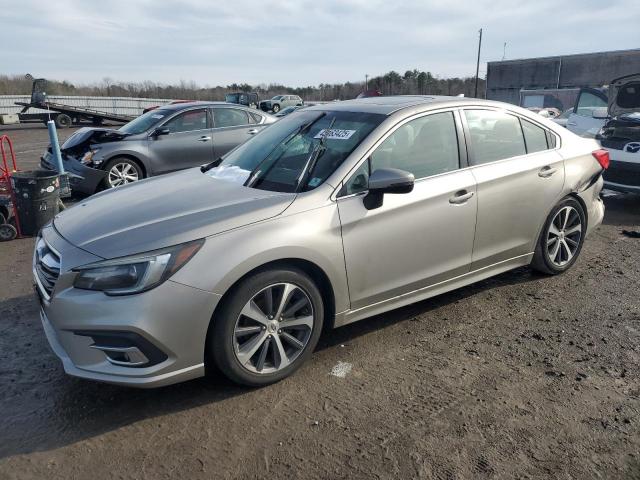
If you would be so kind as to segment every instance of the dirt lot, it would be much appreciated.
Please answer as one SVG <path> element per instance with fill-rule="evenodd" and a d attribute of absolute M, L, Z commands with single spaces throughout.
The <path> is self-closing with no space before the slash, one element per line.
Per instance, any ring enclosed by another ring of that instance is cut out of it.
<path fill-rule="evenodd" d="M 589 238 L 575 268 L 560 277 L 543 277 L 523 268 L 433 299 L 336 330 L 325 336 L 313 358 L 295 376 L 271 387 L 254 390 L 236 387 L 218 376 L 152 391 L 133 390 L 68 378 L 45 341 L 31 289 L 30 258 L 34 241 L 27 239 L 0 245 L 0 478 L 303 478 L 307 479 L 372 478 L 608 478 L 640 478 L 640 240 L 623 235 L 621 230 L 640 230 L 640 197 L 629 196 L 608 196 L 605 223 Z M 42 129 L 11 131 L 23 159 L 34 162 L 45 142 Z M 331 374 L 332 368 L 352 366 L 343 378 Z"/>

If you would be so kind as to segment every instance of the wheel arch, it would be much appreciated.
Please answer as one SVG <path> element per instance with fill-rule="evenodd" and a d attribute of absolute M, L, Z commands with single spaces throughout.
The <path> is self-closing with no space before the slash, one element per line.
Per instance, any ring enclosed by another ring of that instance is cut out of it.
<path fill-rule="evenodd" d="M 561 200 L 560 201 L 564 200 L 564 198 L 572 198 L 578 201 L 582 208 L 585 219 L 585 232 L 587 231 L 589 223 L 589 211 L 585 202 L 581 196 L 576 192 L 571 192 L 565 197 Z"/>
<path fill-rule="evenodd" d="M 573 191 L 559 198 L 551 207 L 545 216 L 542 222 L 539 226 L 538 231 L 533 248 L 535 249 L 539 241 L 544 229 L 546 223 L 549 216 L 553 210 L 559 204 L 565 200 L 570 198 L 578 201 L 582 207 L 585 218 L 585 231 L 588 226 L 588 210 L 584 201 L 577 192 Z"/>
<path fill-rule="evenodd" d="M 128 153 L 114 152 L 113 154 L 104 159 L 103 164 L 103 168 L 107 163 L 116 158 L 125 158 L 135 162 L 142 170 L 143 174 L 143 178 L 147 178 L 149 176 L 148 173 L 149 171 L 144 161 L 135 155 Z"/>
<path fill-rule="evenodd" d="M 335 295 L 333 286 L 327 273 L 318 265 L 310 260 L 292 257 L 273 260 L 265 263 L 250 270 L 235 280 L 222 296 L 213 311 L 207 331 L 206 339 L 204 347 L 204 356 L 206 363 L 210 356 L 207 350 L 210 343 L 210 337 L 216 317 L 219 313 L 225 303 L 245 279 L 257 273 L 271 269 L 292 267 L 302 271 L 310 277 L 318 287 L 322 296 L 324 311 L 324 320 L 323 325 L 325 329 L 331 329 L 334 327 L 335 313 Z"/>

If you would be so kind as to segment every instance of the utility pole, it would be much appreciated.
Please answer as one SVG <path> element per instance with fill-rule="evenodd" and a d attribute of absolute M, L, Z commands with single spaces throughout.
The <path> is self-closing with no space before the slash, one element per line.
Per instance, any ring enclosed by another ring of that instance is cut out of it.
<path fill-rule="evenodd" d="M 474 97 L 478 99 L 478 87 L 479 67 L 481 50 L 482 38 L 482 31 L 483 33 L 482 27 L 479 31 L 479 40 L 478 47 L 477 64 L 476 73 L 475 84 Z"/>
<path fill-rule="evenodd" d="M 365 91 L 368 91 L 368 74 L 365 74 Z"/>

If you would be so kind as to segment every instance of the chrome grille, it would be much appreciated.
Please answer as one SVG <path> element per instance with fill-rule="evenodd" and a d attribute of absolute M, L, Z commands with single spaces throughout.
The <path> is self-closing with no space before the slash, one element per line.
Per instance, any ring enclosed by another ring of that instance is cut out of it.
<path fill-rule="evenodd" d="M 59 256 L 42 238 L 38 238 L 36 245 L 34 256 L 34 271 L 40 292 L 48 299 L 52 292 L 60 273 L 60 260 Z"/>

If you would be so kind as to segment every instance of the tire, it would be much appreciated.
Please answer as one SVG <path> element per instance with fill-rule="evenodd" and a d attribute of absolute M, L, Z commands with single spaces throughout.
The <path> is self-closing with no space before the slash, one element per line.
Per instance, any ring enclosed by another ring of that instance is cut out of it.
<path fill-rule="evenodd" d="M 103 185 L 105 189 L 113 188 L 135 182 L 145 177 L 142 169 L 136 161 L 126 157 L 115 157 L 107 162 L 104 168 L 107 174 L 103 182 Z M 120 175 L 116 173 L 120 171 Z"/>
<path fill-rule="evenodd" d="M 7 223 L 0 225 L 0 242 L 9 241 L 15 239 L 17 235 L 17 229 L 11 224 Z"/>
<path fill-rule="evenodd" d="M 537 243 L 531 265 L 533 269 L 546 274 L 553 275 L 562 273 L 569 269 L 576 261 L 582 249 L 586 232 L 587 220 L 583 207 L 576 199 L 568 197 L 555 206 L 547 218 Z"/>
<path fill-rule="evenodd" d="M 272 106 L 272 109 L 273 113 L 278 113 L 280 110 L 281 109 L 279 104 L 276 104 Z"/>
<path fill-rule="evenodd" d="M 103 123 L 103 119 L 101 118 L 96 117 L 92 118 L 92 125 L 97 126 L 101 126 Z"/>
<path fill-rule="evenodd" d="M 320 291 L 313 281 L 302 271 L 287 267 L 262 271 L 250 276 L 234 287 L 215 316 L 207 343 L 208 357 L 213 359 L 217 368 L 232 381 L 248 386 L 257 387 L 274 383 L 291 375 L 310 357 L 319 339 L 323 324 L 324 307 Z M 274 316 L 278 311 L 283 312 L 280 323 Z M 286 291 L 289 291 L 288 300 L 281 304 Z M 272 300 L 270 309 L 267 299 L 269 295 Z M 242 312 L 251 313 L 251 318 Z"/>
<path fill-rule="evenodd" d="M 67 128 L 71 126 L 72 122 L 72 120 L 70 116 L 65 114 L 60 114 L 56 116 L 55 120 L 55 124 L 57 128 Z"/>

